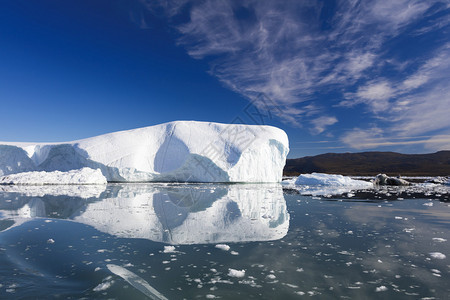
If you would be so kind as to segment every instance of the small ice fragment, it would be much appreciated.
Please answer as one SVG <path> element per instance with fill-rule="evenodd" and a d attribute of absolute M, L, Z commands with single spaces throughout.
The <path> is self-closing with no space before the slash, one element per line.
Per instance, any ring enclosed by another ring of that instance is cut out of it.
<path fill-rule="evenodd" d="M 239 255 L 239 253 L 235 251 L 234 251 L 229 252 L 233 255 Z"/>
<path fill-rule="evenodd" d="M 385 286 L 380 286 L 375 288 L 377 289 L 374 291 L 379 292 L 387 291 L 387 287 Z"/>
<path fill-rule="evenodd" d="M 268 279 L 272 279 L 272 280 L 276 278 L 276 276 L 272 274 L 270 274 L 266 276 Z"/>
<path fill-rule="evenodd" d="M 113 281 L 106 281 L 108 282 L 103 282 L 96 286 L 96 287 L 92 290 L 96 292 L 105 290 L 111 287 L 113 283 Z"/>
<path fill-rule="evenodd" d="M 298 295 L 302 296 L 306 294 L 305 293 L 301 291 L 296 291 L 295 293 Z"/>
<path fill-rule="evenodd" d="M 443 242 L 447 241 L 447 239 L 441 238 L 433 238 L 432 240 L 436 242 Z"/>
<path fill-rule="evenodd" d="M 47 242 L 48 244 L 52 244 L 56 242 L 52 239 L 48 239 Z"/>
<path fill-rule="evenodd" d="M 230 268 L 229 267 L 229 271 L 228 276 L 233 277 L 235 277 L 240 278 L 245 276 L 245 270 L 238 270 Z"/>
<path fill-rule="evenodd" d="M 214 247 L 225 251 L 229 251 L 230 250 L 230 246 L 225 244 L 218 244 Z"/>
<path fill-rule="evenodd" d="M 442 253 L 438 252 L 432 252 L 428 254 L 433 258 L 438 259 L 445 259 L 446 257 L 447 256 Z"/>
<path fill-rule="evenodd" d="M 100 270 L 102 269 L 100 267 L 96 267 L 94 271 L 95 272 L 99 271 Z"/>
<path fill-rule="evenodd" d="M 302 272 L 305 270 L 302 268 L 298 268 L 297 267 L 296 272 Z"/>
<path fill-rule="evenodd" d="M 402 220 L 400 219 L 404 219 L 403 218 L 399 216 L 395 216 L 395 219 Z"/>
<path fill-rule="evenodd" d="M 164 246 L 163 254 L 164 253 L 172 253 L 176 252 L 175 250 L 175 246 Z"/>
<path fill-rule="evenodd" d="M 207 294 L 206 297 L 208 299 L 213 299 L 218 298 L 216 296 L 211 294 Z"/>
<path fill-rule="evenodd" d="M 427 202 L 422 205 L 427 206 L 431 206 L 429 207 L 433 206 L 433 202 Z"/>

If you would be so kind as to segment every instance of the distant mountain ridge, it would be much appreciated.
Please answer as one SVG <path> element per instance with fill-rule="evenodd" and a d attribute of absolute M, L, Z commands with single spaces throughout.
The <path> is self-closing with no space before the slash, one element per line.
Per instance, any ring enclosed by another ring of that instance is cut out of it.
<path fill-rule="evenodd" d="M 350 153 L 330 153 L 294 159 L 287 159 L 283 174 L 286 176 L 296 176 L 302 173 L 309 173 L 316 172 L 336 174 L 362 176 L 366 175 L 371 176 L 381 173 L 385 173 L 391 176 L 400 174 L 404 176 L 443 176 L 450 175 L 450 151 L 439 151 L 439 152 L 428 154 L 404 154 L 392 152 L 372 152 Z"/>

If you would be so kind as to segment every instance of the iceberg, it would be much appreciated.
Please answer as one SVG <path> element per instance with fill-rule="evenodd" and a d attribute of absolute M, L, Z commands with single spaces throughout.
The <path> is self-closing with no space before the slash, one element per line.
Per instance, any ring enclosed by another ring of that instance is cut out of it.
<path fill-rule="evenodd" d="M 296 190 L 303 195 L 323 196 L 328 195 L 339 195 L 352 192 L 354 190 L 368 189 L 374 187 L 373 183 L 361 180 L 355 180 L 348 176 L 319 173 L 313 173 L 311 174 L 302 174 L 289 180 L 286 180 L 281 183 L 287 188 L 290 188 Z"/>
<path fill-rule="evenodd" d="M 373 187 L 372 183 L 365 181 L 352 179 L 351 177 L 347 176 L 331 174 L 317 173 L 310 174 L 303 174 L 299 175 L 295 181 L 295 185 L 317 185 L 328 186 L 345 187 L 352 186 L 350 187 L 358 186 L 369 187 Z"/>
<path fill-rule="evenodd" d="M 284 131 L 276 127 L 260 125 L 224 124 L 207 122 L 187 121 L 176 121 L 148 127 L 111 133 L 76 141 L 61 143 L 20 143 L 0 142 L 0 176 L 31 171 L 69 171 L 86 167 L 100 170 L 109 182 L 150 182 L 154 181 L 197 182 L 281 182 L 282 172 L 289 149 L 287 136 Z"/>
<path fill-rule="evenodd" d="M 107 182 L 100 169 L 94 170 L 86 167 L 78 170 L 73 170 L 65 172 L 57 171 L 50 172 L 40 171 L 25 172 L 3 176 L 0 176 L 0 185 L 99 185 L 106 184 Z"/>

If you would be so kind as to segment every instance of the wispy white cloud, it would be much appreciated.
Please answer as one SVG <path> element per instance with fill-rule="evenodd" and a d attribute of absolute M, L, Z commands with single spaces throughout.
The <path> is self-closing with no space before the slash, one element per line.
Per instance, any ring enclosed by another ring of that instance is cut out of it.
<path fill-rule="evenodd" d="M 373 132 L 373 129 L 364 130 L 360 129 L 356 129 L 356 130 L 347 134 L 342 137 L 344 143 L 356 149 L 362 150 L 363 149 L 376 149 L 380 147 L 395 146 L 423 145 L 424 149 L 431 151 L 447 150 L 450 149 L 450 135 L 438 135 L 427 138 L 408 137 L 403 139 L 400 139 L 392 137 L 372 138 L 372 134 L 378 134 L 378 132 Z"/>
<path fill-rule="evenodd" d="M 319 134 L 325 131 L 326 127 L 330 126 L 338 122 L 338 119 L 335 117 L 325 116 L 321 116 L 311 121 L 314 127 L 313 128 L 311 131 L 315 134 Z"/>
<path fill-rule="evenodd" d="M 326 5 L 320 1 L 256 1 L 209 0 L 193 1 L 184 0 L 170 1 L 160 0 L 159 4 L 166 12 L 180 34 L 178 41 L 194 59 L 206 59 L 211 65 L 211 74 L 216 77 L 227 87 L 257 103 L 259 96 L 264 93 L 283 113 L 282 120 L 297 126 L 304 124 L 313 134 L 321 134 L 338 121 L 336 117 L 326 117 L 337 114 L 329 110 L 339 104 L 340 109 L 357 109 L 357 104 L 364 106 L 372 123 L 382 118 L 384 123 L 368 129 L 356 129 L 342 137 L 342 142 L 358 147 L 354 141 L 366 134 L 372 137 L 421 134 L 436 130 L 450 130 L 450 121 L 444 116 L 450 112 L 448 84 L 450 71 L 450 55 L 447 45 L 426 53 L 429 57 L 415 57 L 401 61 L 386 45 L 400 36 L 417 37 L 450 26 L 448 3 L 436 0 L 358 1 L 339 0 L 331 12 L 324 9 Z M 181 22 L 176 17 L 183 13 L 187 14 Z M 440 40 L 449 42 L 450 38 L 443 36 Z M 154 9 L 154 2 L 149 1 L 150 9 Z"/>

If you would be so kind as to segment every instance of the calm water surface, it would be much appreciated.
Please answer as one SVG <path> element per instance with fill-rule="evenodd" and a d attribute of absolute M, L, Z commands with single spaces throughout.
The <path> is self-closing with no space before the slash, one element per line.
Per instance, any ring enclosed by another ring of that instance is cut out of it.
<path fill-rule="evenodd" d="M 342 196 L 331 196 L 333 192 L 315 192 L 313 196 L 302 195 L 300 191 L 283 189 L 281 185 L 143 184 L 116 185 L 96 187 L 77 186 L 69 187 L 0 187 L 0 299 L 37 299 L 48 298 L 71 299 L 90 298 L 107 299 L 292 299 L 304 298 L 331 299 L 339 298 L 362 299 L 450 299 L 450 206 L 448 189 L 439 186 L 345 192 Z"/>

